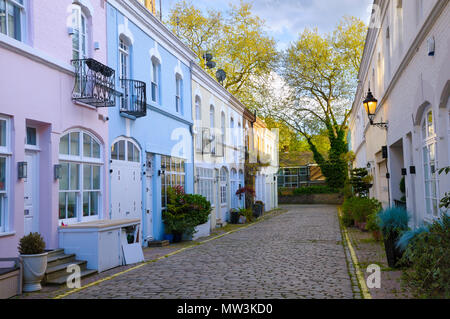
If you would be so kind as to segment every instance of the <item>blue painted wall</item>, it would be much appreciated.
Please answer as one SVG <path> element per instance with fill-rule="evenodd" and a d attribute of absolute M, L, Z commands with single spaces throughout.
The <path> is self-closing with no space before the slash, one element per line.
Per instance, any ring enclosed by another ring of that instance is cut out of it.
<path fill-rule="evenodd" d="M 129 136 L 137 141 L 142 149 L 141 163 L 145 164 L 146 152 L 154 154 L 153 179 L 153 234 L 156 240 L 161 240 L 164 236 L 164 227 L 161 216 L 161 178 L 157 175 L 161 167 L 161 155 L 173 156 L 186 158 L 186 192 L 190 193 L 194 191 L 193 165 L 192 154 L 193 149 L 190 125 L 192 125 L 191 78 L 189 66 L 182 63 L 159 43 L 158 50 L 161 56 L 161 106 L 151 101 L 151 82 L 152 64 L 149 50 L 155 47 L 155 40 L 151 38 L 129 20 L 128 28 L 135 40 L 130 48 L 130 60 L 131 64 L 130 77 L 131 79 L 147 82 L 147 116 L 133 120 L 129 120 Z M 123 25 L 125 20 L 122 14 L 111 5 L 107 3 L 107 30 L 108 52 L 108 65 L 116 70 L 116 88 L 120 88 L 119 79 L 119 25 Z M 120 136 L 127 136 L 127 119 L 120 114 L 120 98 L 116 99 L 116 107 L 109 109 L 109 138 L 111 143 Z M 179 63 L 183 74 L 182 91 L 182 112 L 177 114 L 175 102 L 176 84 L 175 68 Z M 143 176 L 142 194 L 143 204 L 143 217 L 147 206 L 145 192 L 145 176 Z M 184 140 L 184 155 L 174 151 L 182 140 Z M 143 166 L 142 172 L 146 171 Z"/>

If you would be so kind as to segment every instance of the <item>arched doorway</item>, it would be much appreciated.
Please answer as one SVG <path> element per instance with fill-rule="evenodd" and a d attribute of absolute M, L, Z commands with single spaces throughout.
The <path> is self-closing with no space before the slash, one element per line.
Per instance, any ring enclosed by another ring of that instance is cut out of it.
<path fill-rule="evenodd" d="M 142 192 L 141 169 L 141 153 L 140 148 L 132 139 L 124 138 L 119 138 L 112 144 L 111 151 L 111 164 L 110 168 L 111 188 L 111 219 L 142 218 Z"/>
<path fill-rule="evenodd" d="M 222 167 L 220 171 L 219 188 L 219 203 L 220 205 L 219 214 L 218 218 L 217 223 L 223 223 L 225 222 L 227 218 L 227 214 L 229 205 L 228 200 L 228 195 L 229 191 L 228 186 L 228 171 L 226 167 Z"/>
<path fill-rule="evenodd" d="M 230 188 L 231 208 L 234 209 L 238 209 L 239 207 L 239 199 L 237 195 L 236 194 L 237 191 L 239 186 L 239 177 L 237 172 L 236 169 L 233 168 L 231 171 L 230 178 Z"/>

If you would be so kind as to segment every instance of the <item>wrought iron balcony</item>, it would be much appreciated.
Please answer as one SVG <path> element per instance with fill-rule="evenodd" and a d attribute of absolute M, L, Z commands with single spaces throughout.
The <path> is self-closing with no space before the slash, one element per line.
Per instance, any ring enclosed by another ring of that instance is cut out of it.
<path fill-rule="evenodd" d="M 121 98 L 120 112 L 137 118 L 146 116 L 147 112 L 146 93 L 146 83 L 141 81 L 134 80 L 128 79 L 120 79 L 121 87 L 123 94 Z"/>
<path fill-rule="evenodd" d="M 115 106 L 115 97 L 117 93 L 115 90 L 115 71 L 107 66 L 91 58 L 87 59 L 72 60 L 72 63 L 75 69 L 75 83 L 72 95 L 72 99 L 95 107 L 110 107 Z"/>

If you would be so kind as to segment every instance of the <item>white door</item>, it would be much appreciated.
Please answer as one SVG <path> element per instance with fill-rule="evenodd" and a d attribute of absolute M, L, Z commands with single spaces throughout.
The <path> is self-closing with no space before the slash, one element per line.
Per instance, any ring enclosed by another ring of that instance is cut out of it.
<path fill-rule="evenodd" d="M 148 239 L 153 238 L 153 183 L 153 172 L 152 168 L 153 166 L 152 155 L 147 153 L 146 176 L 146 202 L 145 219 L 144 224 L 145 222 L 145 235 L 144 239 Z"/>
<path fill-rule="evenodd" d="M 224 168 L 222 168 L 220 174 L 220 213 L 219 218 L 222 222 L 222 223 L 226 222 L 226 218 L 228 209 L 228 195 L 229 191 L 228 184 L 228 171 Z"/>
<path fill-rule="evenodd" d="M 111 207 L 112 219 L 141 218 L 142 212 L 142 183 L 140 169 L 140 163 L 126 161 L 112 160 L 111 165 Z"/>
<path fill-rule="evenodd" d="M 28 151 L 25 155 L 25 160 L 27 163 L 27 177 L 24 181 L 24 234 L 26 235 L 32 232 L 39 232 L 39 214 L 38 207 L 36 203 L 38 198 L 37 194 L 38 190 L 37 184 L 39 183 L 37 176 L 38 175 L 37 162 L 37 153 L 28 153 Z"/>

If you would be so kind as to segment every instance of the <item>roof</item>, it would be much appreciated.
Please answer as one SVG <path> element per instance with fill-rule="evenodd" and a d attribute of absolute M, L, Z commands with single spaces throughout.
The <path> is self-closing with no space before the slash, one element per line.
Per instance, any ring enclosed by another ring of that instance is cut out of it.
<path fill-rule="evenodd" d="M 313 157 L 313 153 L 311 152 L 306 151 L 300 152 L 292 151 L 294 152 L 280 152 L 279 155 L 279 166 L 282 167 L 292 167 L 305 166 L 309 164 L 315 164 L 314 158 Z"/>

